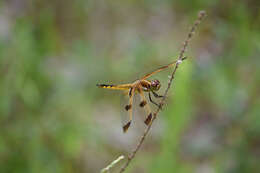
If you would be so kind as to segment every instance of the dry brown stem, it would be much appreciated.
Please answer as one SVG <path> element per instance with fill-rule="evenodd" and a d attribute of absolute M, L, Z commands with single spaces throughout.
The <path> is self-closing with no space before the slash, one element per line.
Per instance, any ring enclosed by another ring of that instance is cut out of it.
<path fill-rule="evenodd" d="M 159 112 L 165 103 L 165 102 L 168 92 L 175 77 L 175 74 L 179 66 L 182 62 L 182 61 L 186 59 L 186 57 L 184 57 L 184 54 L 186 50 L 190 40 L 192 37 L 197 27 L 205 16 L 206 16 L 206 12 L 205 11 L 201 11 L 198 13 L 198 17 L 191 28 L 188 34 L 186 39 L 183 44 L 183 46 L 178 57 L 178 59 L 173 71 L 171 74 L 168 84 L 168 85 L 163 95 L 163 97 L 161 101 L 160 102 L 158 109 L 154 112 L 154 116 L 150 124 L 145 130 L 143 134 L 138 143 L 132 152 L 130 153 L 126 162 L 120 170 L 119 172 L 121 173 L 125 171 L 125 170 L 133 159 L 143 143 L 145 139 L 145 138 L 150 130 L 153 123 L 155 119 L 156 119 Z"/>

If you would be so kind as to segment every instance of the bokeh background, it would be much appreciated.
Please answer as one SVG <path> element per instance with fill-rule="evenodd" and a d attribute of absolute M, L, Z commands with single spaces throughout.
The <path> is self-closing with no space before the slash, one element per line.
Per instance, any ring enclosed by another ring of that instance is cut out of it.
<path fill-rule="evenodd" d="M 97 88 L 96 83 L 124 83 L 131 82 L 154 69 L 175 60 L 191 25 L 196 18 L 199 10 L 207 10 L 208 16 L 199 27 L 191 42 L 186 53 L 189 59 L 182 64 L 178 71 L 165 107 L 153 125 L 152 130 L 137 156 L 125 172 L 132 173 L 164 173 L 179 172 L 211 173 L 222 172 L 231 173 L 260 172 L 260 10 L 260 0 L 236 0 L 217 1 L 199 0 L 194 1 L 184 0 L 180 1 L 174 0 L 73 0 L 1 0 L 0 5 L 0 173 L 64 173 L 91 173 L 98 172 L 120 155 L 129 153 L 133 149 L 143 132 L 144 125 L 140 119 L 142 113 L 137 110 L 134 116 L 134 123 L 127 134 L 123 134 L 121 127 L 121 117 L 124 113 L 122 104 L 124 99 L 119 91 L 111 91 Z M 161 92 L 165 89 L 170 69 L 155 76 L 163 85 Z M 123 162 L 111 170 L 117 172 Z"/>

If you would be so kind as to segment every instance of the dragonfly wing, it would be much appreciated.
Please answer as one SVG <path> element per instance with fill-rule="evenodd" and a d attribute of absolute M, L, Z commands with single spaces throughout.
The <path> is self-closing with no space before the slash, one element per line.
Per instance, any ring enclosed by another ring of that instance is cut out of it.
<path fill-rule="evenodd" d="M 132 121 L 133 107 L 133 100 L 135 92 L 135 88 L 130 88 L 128 94 L 129 101 L 128 104 L 124 106 L 124 111 L 128 112 L 128 116 L 126 117 L 121 118 L 123 119 L 123 132 L 126 133 L 130 126 Z"/>
<path fill-rule="evenodd" d="M 138 93 L 139 91 L 141 101 L 139 105 L 140 107 L 145 109 L 146 114 L 144 122 L 147 126 L 148 125 L 150 124 L 153 117 L 153 115 L 150 107 L 148 102 L 147 101 L 147 100 L 143 92 L 141 86 L 138 90 Z"/>
<path fill-rule="evenodd" d="M 176 61 L 173 62 L 165 66 L 159 68 L 152 72 L 147 74 L 141 78 L 142 80 L 146 79 L 155 74 L 163 70 L 173 66 L 176 62 Z"/>

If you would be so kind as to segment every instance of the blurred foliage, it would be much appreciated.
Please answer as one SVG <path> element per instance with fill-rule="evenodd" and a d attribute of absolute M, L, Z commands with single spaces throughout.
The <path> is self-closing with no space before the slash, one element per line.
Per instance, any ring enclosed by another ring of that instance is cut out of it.
<path fill-rule="evenodd" d="M 184 0 L 180 1 L 168 0 L 111 1 L 99 0 L 76 1 L 40 0 L 29 1 L 21 0 L 0 1 L 0 172 L 10 173 L 15 172 L 25 173 L 32 172 L 98 172 L 118 156 L 130 152 L 142 133 L 143 123 L 130 128 L 128 133 L 124 135 L 121 130 L 120 117 L 122 107 L 119 102 L 120 93 L 96 88 L 96 83 L 122 83 L 129 82 L 158 67 L 174 60 L 188 31 L 199 10 L 206 10 L 209 16 L 200 26 L 191 43 L 186 55 L 191 57 L 179 68 L 166 106 L 153 126 L 153 130 L 135 159 L 126 172 L 165 172 L 226 172 L 230 173 L 259 172 L 260 148 L 260 58 L 260 1 L 254 0 L 242 1 L 238 0 L 216 1 L 198 0 L 194 1 Z M 160 73 L 157 77 L 166 85 L 169 71 Z"/>

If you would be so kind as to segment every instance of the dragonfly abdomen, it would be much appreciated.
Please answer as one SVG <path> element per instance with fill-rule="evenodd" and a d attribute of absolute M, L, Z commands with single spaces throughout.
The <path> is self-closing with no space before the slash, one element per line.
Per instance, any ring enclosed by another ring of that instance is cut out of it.
<path fill-rule="evenodd" d="M 96 85 L 100 88 L 112 88 L 116 86 L 117 85 L 113 85 L 103 84 L 98 84 Z"/>
<path fill-rule="evenodd" d="M 96 85 L 100 88 L 112 89 L 117 90 L 125 90 L 131 88 L 131 84 L 125 84 L 119 85 L 105 84 L 98 84 Z"/>

